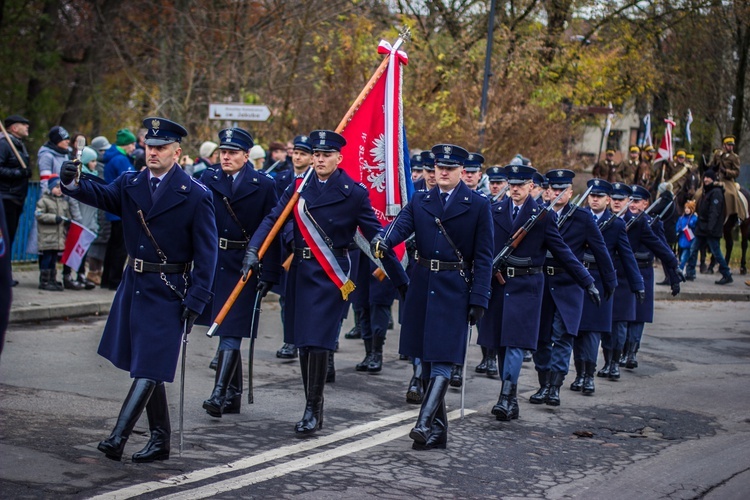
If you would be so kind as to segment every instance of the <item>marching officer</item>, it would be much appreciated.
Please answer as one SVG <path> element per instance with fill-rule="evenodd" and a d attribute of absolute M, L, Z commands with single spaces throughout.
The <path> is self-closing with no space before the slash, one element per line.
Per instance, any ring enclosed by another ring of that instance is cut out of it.
<path fill-rule="evenodd" d="M 501 201 L 505 194 L 501 193 L 504 187 L 509 183 L 503 167 L 497 166 L 493 166 L 486 171 L 489 180 L 490 192 L 489 197 L 492 203 Z"/>
<path fill-rule="evenodd" d="M 605 367 L 596 374 L 614 381 L 620 378 L 619 362 L 627 339 L 632 343 L 626 356 L 634 358 L 639 348 L 644 322 L 652 322 L 654 301 L 653 286 L 654 282 L 653 267 L 654 255 L 659 258 L 665 267 L 671 285 L 672 295 L 679 294 L 681 279 L 677 271 L 678 263 L 674 254 L 662 238 L 656 235 L 651 227 L 651 218 L 643 212 L 649 204 L 650 196 L 649 190 L 642 186 L 632 186 L 630 196 L 632 200 L 628 211 L 622 215 L 631 246 L 644 282 L 645 300 L 634 305 L 633 319 L 625 321 L 613 314 L 612 336 L 608 339 L 602 334 L 602 348 L 605 354 Z M 624 199 L 619 199 L 627 190 L 627 186 L 615 182 L 613 186 L 612 207 L 616 213 L 625 206 Z"/>
<path fill-rule="evenodd" d="M 420 157 L 422 162 L 423 174 L 422 182 L 418 181 L 414 183 L 414 191 L 426 190 L 428 191 L 432 189 L 436 186 L 435 167 L 435 155 L 429 150 L 421 152 Z"/>
<path fill-rule="evenodd" d="M 534 200 L 541 206 L 545 205 L 545 201 L 543 195 L 549 186 L 547 178 L 543 175 L 537 171 L 532 175 L 533 186 L 531 189 L 531 195 Z"/>
<path fill-rule="evenodd" d="M 536 169 L 523 165 L 507 165 L 505 169 L 510 187 L 509 194 L 499 202 L 492 205 L 492 216 L 494 232 L 494 253 L 499 254 L 517 231 L 533 218 L 537 221 L 522 241 L 517 245 L 504 266 L 493 270 L 497 278 L 492 280 L 492 292 L 487 315 L 481 320 L 478 343 L 489 349 L 498 349 L 502 386 L 497 404 L 491 409 L 497 420 L 508 421 L 518 418 L 517 387 L 525 350 L 537 348 L 539 332 L 542 298 L 544 288 L 543 265 L 548 250 L 589 294 L 598 295 L 594 285 L 594 280 L 564 242 L 557 228 L 553 214 L 541 218 L 543 209 L 530 195 L 533 175 Z"/>
<path fill-rule="evenodd" d="M 478 190 L 480 181 L 482 176 L 482 167 L 485 161 L 484 156 L 479 153 L 469 153 L 463 167 L 462 176 L 462 181 L 472 190 Z"/>
<path fill-rule="evenodd" d="M 373 240 L 373 250 L 392 248 L 415 232 L 418 259 L 412 275 L 412 280 L 403 305 L 410 312 L 403 318 L 399 352 L 422 361 L 423 379 L 429 380 L 423 399 L 417 423 L 410 433 L 414 449 L 446 448 L 448 425 L 444 399 L 449 385 L 452 365 L 464 363 L 469 323 L 475 325 L 486 310 L 490 294 L 492 231 L 489 200 L 482 194 L 471 190 L 461 180 L 461 168 L 469 153 L 459 146 L 441 144 L 433 147 L 437 187 L 427 192 L 418 192 L 387 229 L 385 239 Z"/>
<path fill-rule="evenodd" d="M 644 283 L 633 254 L 627 235 L 624 222 L 607 208 L 612 194 L 612 185 L 601 179 L 591 179 L 587 184 L 591 189 L 588 199 L 589 210 L 601 232 L 606 246 L 617 273 L 617 287 L 614 293 L 614 299 L 606 298 L 599 307 L 594 307 L 592 303 L 584 300 L 578 334 L 574 343 L 574 362 L 576 370 L 576 378 L 569 388 L 573 391 L 579 391 L 586 395 L 592 395 L 595 391 L 594 377 L 596 368 L 597 356 L 602 332 L 611 335 L 613 311 L 613 304 L 617 303 L 617 309 L 626 309 L 633 310 L 635 296 L 642 302 L 645 298 Z M 585 251 L 583 258 L 584 265 L 594 278 L 598 289 L 604 294 L 605 288 L 596 256 L 591 251 Z"/>
<path fill-rule="evenodd" d="M 216 224 L 219 236 L 217 243 L 218 255 L 213 286 L 214 299 L 199 320 L 200 324 L 210 325 L 225 303 L 238 281 L 247 242 L 262 220 L 276 206 L 277 200 L 273 179 L 256 170 L 249 162 L 248 152 L 254 144 L 251 135 L 241 128 L 228 128 L 219 132 L 220 164 L 204 170 L 200 179 L 212 194 Z M 256 294 L 263 297 L 280 278 L 279 245 L 274 243 L 264 257 L 261 277 L 252 275 L 224 320 L 219 331 L 220 339 L 215 385 L 210 396 L 202 405 L 210 416 L 220 418 L 223 413 L 240 413 L 242 398 L 242 361 L 240 349 L 242 339 L 257 336 L 257 319 L 255 331 L 250 330 L 255 314 Z"/>
<path fill-rule="evenodd" d="M 118 368 L 128 371 L 134 380 L 110 437 L 99 443 L 98 449 L 114 460 L 120 460 L 127 440 L 144 408 L 147 412 L 151 434 L 148 445 L 131 457 L 135 463 L 169 459 L 171 430 L 164 382 L 173 382 L 180 350 L 183 329 L 189 332 L 195 320 L 212 298 L 211 289 L 217 257 L 217 233 L 210 191 L 182 170 L 178 164 L 182 151 L 179 143 L 188 133 L 181 125 L 163 118 L 153 117 L 144 119 L 147 169 L 137 172 L 126 172 L 110 184 L 102 184 L 85 173 L 77 180 L 77 161 L 66 161 L 61 168 L 61 180 L 67 195 L 122 218 L 128 259 L 122 282 L 117 290 L 98 351 Z"/>
<path fill-rule="evenodd" d="M 328 368 L 329 353 L 334 350 L 346 301 L 354 286 L 350 278 L 350 262 L 347 249 L 358 227 L 369 241 L 383 230 L 372 209 L 367 191 L 337 166 L 342 162 L 341 148 L 346 144 L 345 138 L 333 131 L 317 130 L 309 134 L 313 151 L 313 170 L 307 180 L 299 179 L 287 188 L 274 210 L 266 217 L 250 239 L 241 270 L 245 275 L 252 269 L 254 273 L 259 269 L 258 250 L 297 189 L 301 189 L 299 199 L 293 208 L 294 256 L 287 276 L 285 295 L 286 299 L 284 326 L 285 342 L 294 344 L 299 349 L 300 363 L 306 398 L 305 410 L 302 419 L 295 425 L 295 432 L 302 437 L 312 434 L 323 426 L 323 394 Z M 406 287 L 408 279 L 393 252 L 388 252 L 382 263 L 396 287 Z"/>
<path fill-rule="evenodd" d="M 560 388 L 568 371 L 574 341 L 578 333 L 584 301 L 583 289 L 578 281 L 561 266 L 561 262 L 549 253 L 544 263 L 545 285 L 543 297 L 539 337 L 536 351 L 533 356 L 539 380 L 540 388 L 528 401 L 533 404 L 560 405 Z M 553 208 L 557 215 L 557 226 L 563 240 L 579 263 L 583 261 L 585 249 L 594 254 L 603 286 L 603 298 L 607 302 L 613 294 L 617 285 L 616 273 L 600 231 L 589 212 L 568 203 L 572 193 L 572 183 L 575 173 L 565 169 L 550 170 L 546 175 L 555 196 L 562 194 Z M 594 303 L 599 308 L 600 297 L 598 292 L 590 295 Z"/>
<path fill-rule="evenodd" d="M 422 161 L 421 154 L 418 153 L 411 156 L 410 163 L 411 177 L 412 181 L 415 185 L 419 180 L 423 178 L 423 166 Z"/>

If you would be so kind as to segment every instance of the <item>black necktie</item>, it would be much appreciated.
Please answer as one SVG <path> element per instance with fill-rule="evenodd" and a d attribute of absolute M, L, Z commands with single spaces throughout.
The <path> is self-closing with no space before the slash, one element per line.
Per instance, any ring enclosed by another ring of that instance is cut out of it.
<path fill-rule="evenodd" d="M 444 207 L 446 205 L 449 194 L 446 192 L 444 192 L 440 194 L 442 203 Z"/>
<path fill-rule="evenodd" d="M 514 206 L 512 216 L 512 220 L 516 220 L 514 219 L 517 217 L 519 210 L 520 207 L 516 206 Z"/>
<path fill-rule="evenodd" d="M 152 177 L 150 180 L 151 186 L 152 196 L 154 195 L 160 182 L 160 179 L 156 177 Z"/>
<path fill-rule="evenodd" d="M 596 214 L 592 212 L 592 216 L 595 222 L 598 222 L 598 218 Z"/>
<path fill-rule="evenodd" d="M 229 174 L 227 176 L 228 181 L 230 184 L 231 188 L 231 192 L 234 193 L 235 189 L 234 179 L 235 181 L 235 179 L 233 175 Z"/>

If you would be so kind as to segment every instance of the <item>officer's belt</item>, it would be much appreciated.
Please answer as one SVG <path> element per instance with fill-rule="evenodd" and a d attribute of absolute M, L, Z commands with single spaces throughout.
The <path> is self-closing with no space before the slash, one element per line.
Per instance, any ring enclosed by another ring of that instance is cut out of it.
<path fill-rule="evenodd" d="M 588 253 L 584 253 L 583 260 L 583 266 L 587 269 L 598 269 L 598 266 L 595 258 L 594 255 Z"/>
<path fill-rule="evenodd" d="M 566 273 L 565 269 L 561 267 L 549 266 L 544 266 L 544 271 L 546 275 L 552 276 Z"/>
<path fill-rule="evenodd" d="M 190 271 L 190 263 L 165 263 L 167 264 L 146 262 L 141 259 L 135 259 L 128 255 L 127 261 L 127 265 L 131 266 L 136 273 L 158 273 L 171 274 L 184 273 Z"/>
<path fill-rule="evenodd" d="M 452 261 L 454 262 L 435 260 L 437 259 L 427 259 L 419 256 L 417 260 L 418 264 L 432 271 L 456 271 L 465 270 L 467 267 L 465 262 L 460 262 Z"/>
<path fill-rule="evenodd" d="M 229 240 L 225 238 L 219 238 L 219 249 L 227 250 L 230 249 L 243 249 L 247 246 L 247 241 Z"/>
<path fill-rule="evenodd" d="M 649 252 L 635 252 L 634 255 L 637 262 L 639 268 L 646 268 L 652 266 L 654 259 L 653 255 Z"/>
<path fill-rule="evenodd" d="M 538 274 L 542 272 L 543 268 L 542 266 L 534 266 L 532 267 L 511 267 L 501 268 L 500 272 L 507 278 L 512 278 L 522 276 Z"/>
<path fill-rule="evenodd" d="M 295 257 L 306 259 L 313 259 L 314 257 L 310 247 L 305 247 L 301 248 L 295 248 L 294 253 Z M 331 253 L 335 257 L 346 257 L 348 254 L 348 248 L 330 248 Z"/>
<path fill-rule="evenodd" d="M 653 261 L 647 261 L 637 260 L 637 266 L 640 268 L 648 268 L 652 266 L 653 265 Z"/>

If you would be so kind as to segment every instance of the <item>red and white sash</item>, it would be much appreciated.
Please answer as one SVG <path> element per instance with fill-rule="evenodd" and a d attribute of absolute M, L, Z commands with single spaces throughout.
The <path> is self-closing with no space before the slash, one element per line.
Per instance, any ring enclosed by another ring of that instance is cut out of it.
<path fill-rule="evenodd" d="M 314 223 L 305 211 L 306 202 L 301 196 L 296 205 L 294 212 L 295 218 L 301 233 L 305 241 L 309 246 L 316 259 L 332 282 L 340 289 L 343 300 L 347 300 L 349 295 L 355 288 L 355 284 L 341 268 L 331 250 L 325 242 L 323 235 L 320 234 Z"/>

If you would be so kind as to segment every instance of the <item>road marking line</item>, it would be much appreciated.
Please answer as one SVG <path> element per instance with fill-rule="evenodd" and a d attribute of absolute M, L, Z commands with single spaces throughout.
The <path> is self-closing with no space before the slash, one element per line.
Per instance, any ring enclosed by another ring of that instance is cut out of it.
<path fill-rule="evenodd" d="M 142 483 L 98 495 L 90 498 L 98 500 L 127 499 L 162 489 L 191 483 L 204 480 L 214 476 L 253 467 L 263 463 L 317 448 L 367 432 L 394 424 L 418 416 L 419 410 L 416 409 L 388 416 L 376 421 L 369 422 L 340 431 L 333 434 L 310 440 L 304 440 L 297 444 L 281 447 L 253 456 L 243 458 L 227 464 L 194 471 L 187 474 L 182 474 L 162 480 Z"/>
<path fill-rule="evenodd" d="M 253 485 L 345 456 L 377 446 L 404 436 L 413 428 L 413 423 L 400 426 L 363 439 L 342 445 L 334 449 L 317 453 L 308 457 L 304 457 L 239 476 L 206 485 L 190 490 L 175 493 L 159 498 L 159 500 L 187 500 L 207 498 L 219 494 Z M 448 414 L 448 420 L 453 420 L 460 417 L 460 410 L 456 410 Z M 476 410 L 465 410 L 465 415 L 474 414 Z"/>

